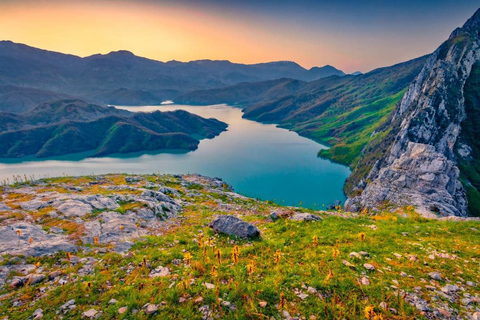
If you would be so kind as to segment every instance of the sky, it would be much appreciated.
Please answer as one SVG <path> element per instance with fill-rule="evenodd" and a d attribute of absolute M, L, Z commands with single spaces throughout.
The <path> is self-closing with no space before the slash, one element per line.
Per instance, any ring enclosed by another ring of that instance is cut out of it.
<path fill-rule="evenodd" d="M 13 41 L 45 49 L 83 56 L 120 50 L 129 50 L 137 55 L 163 61 L 175 60 L 188 61 L 201 59 L 224 60 L 241 63 L 254 63 L 285 60 L 294 61 L 307 68 L 315 66 L 332 65 L 346 72 L 366 71 L 415 58 L 434 51 L 449 35 L 457 27 L 461 26 L 480 6 L 477 0 L 351 0 L 232 0 L 66 0 L 0 0 L 0 39 Z"/>

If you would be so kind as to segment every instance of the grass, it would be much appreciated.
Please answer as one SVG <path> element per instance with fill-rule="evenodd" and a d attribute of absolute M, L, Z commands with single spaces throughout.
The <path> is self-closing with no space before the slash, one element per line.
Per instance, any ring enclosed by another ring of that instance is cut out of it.
<path fill-rule="evenodd" d="M 432 300 L 427 285 L 432 285 L 438 288 L 448 283 L 458 283 L 473 295 L 479 291 L 464 284 L 468 281 L 480 283 L 478 269 L 480 253 L 480 221 L 444 221 L 423 219 L 415 214 L 412 207 L 397 213 L 385 213 L 377 216 L 359 215 L 341 217 L 335 212 L 316 212 L 324 217 L 321 222 L 296 222 L 286 219 L 270 220 L 269 213 L 275 210 L 287 210 L 271 203 L 248 199 L 227 198 L 220 192 L 198 184 L 191 184 L 183 188 L 179 180 L 172 177 L 147 176 L 148 180 L 186 191 L 194 190 L 200 193 L 192 198 L 172 227 L 152 235 L 137 240 L 129 255 L 123 255 L 112 252 L 99 253 L 96 247 L 78 253 L 79 257 L 96 259 L 92 274 L 79 273 L 84 264 L 70 265 L 62 252 L 50 257 L 29 257 L 27 263 L 38 264 L 44 273 L 61 269 L 70 281 L 62 286 L 52 281 L 13 290 L 6 286 L 1 291 L 0 313 L 12 319 L 26 319 L 38 308 L 42 308 L 45 319 L 56 319 L 59 306 L 74 298 L 77 308 L 65 314 L 68 319 L 80 319 L 83 312 L 92 308 L 103 312 L 100 319 L 201 319 L 206 305 L 214 317 L 225 319 L 279 319 L 284 309 L 294 316 L 321 319 L 365 319 L 365 309 L 371 306 L 376 314 L 386 319 L 422 319 L 426 317 L 406 302 L 399 290 L 412 293 L 418 286 L 425 299 Z M 210 197 L 216 193 L 215 199 L 219 199 L 235 208 L 234 213 L 241 214 L 243 219 L 256 225 L 263 233 L 260 240 L 242 240 L 214 233 L 208 226 L 214 214 L 232 213 L 219 210 L 216 202 L 212 202 Z M 166 277 L 150 278 L 148 265 L 168 267 L 172 273 Z M 161 306 L 154 316 L 145 314 L 142 308 L 147 302 Z M 71 233 L 80 226 L 50 222 L 48 226 L 58 225 Z M 444 281 L 431 281 L 427 274 L 434 271 L 441 272 Z M 353 258 L 350 252 L 368 252 L 369 257 Z M 374 264 L 376 271 L 369 271 L 363 267 L 364 263 Z M 118 181 L 118 175 L 106 176 L 106 182 Z M 367 276 L 371 285 L 365 285 L 359 280 Z M 24 305 L 13 307 L 13 300 L 23 301 Z M 120 315 L 117 310 L 121 307 L 127 307 L 127 312 Z M 388 304 L 387 311 L 379 307 L 382 301 Z M 214 284 L 214 289 L 207 288 L 204 283 Z M 307 209 L 287 209 L 308 212 L 314 212 Z M 354 267 L 345 266 L 344 260 L 350 262 Z M 108 304 L 111 299 L 119 300 L 116 304 Z M 451 303 L 452 308 L 461 308 L 455 303 Z M 303 300 L 300 293 L 309 294 Z M 402 271 L 410 276 L 401 277 Z"/>

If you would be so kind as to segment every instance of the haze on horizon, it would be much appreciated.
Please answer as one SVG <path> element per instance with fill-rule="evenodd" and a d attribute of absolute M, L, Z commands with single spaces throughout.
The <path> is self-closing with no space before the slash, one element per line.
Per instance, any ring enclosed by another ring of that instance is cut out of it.
<path fill-rule="evenodd" d="M 140 0 L 136 1 L 86 0 L 82 1 L 66 0 L 2 0 L 0 4 L 0 40 L 9 40 L 45 49 L 84 56 L 120 50 L 129 50 L 137 55 L 163 61 L 173 60 L 188 61 L 201 59 L 224 60 L 241 63 L 253 63 L 286 60 L 294 61 L 307 68 L 329 64 L 347 72 L 366 71 L 418 57 L 431 52 L 446 39 L 452 30 L 462 25 L 478 8 L 478 1 L 466 0 L 460 2 L 451 0 L 397 1 L 367 0 L 363 1 L 285 0 L 250 0 L 238 1 L 212 0 Z"/>

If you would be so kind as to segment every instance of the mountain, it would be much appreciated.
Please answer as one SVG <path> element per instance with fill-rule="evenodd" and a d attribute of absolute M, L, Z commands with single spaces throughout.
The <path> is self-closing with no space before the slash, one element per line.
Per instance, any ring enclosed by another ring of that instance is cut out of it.
<path fill-rule="evenodd" d="M 63 100 L 42 104 L 25 114 L 0 113 L 0 158 L 13 158 L 34 155 L 38 158 L 56 156 L 73 153 L 92 151 L 93 156 L 102 156 L 114 153 L 124 153 L 149 150 L 172 149 L 195 150 L 199 144 L 198 137 L 205 138 L 212 138 L 226 129 L 227 125 L 215 119 L 205 119 L 184 111 L 143 113 L 134 113 L 109 107 L 104 107 L 87 103 L 79 100 Z"/>
<path fill-rule="evenodd" d="M 410 85 L 401 102 L 396 108 L 388 126 L 376 134 L 383 138 L 374 140 L 365 150 L 365 155 L 355 170 L 350 180 L 349 197 L 346 205 L 351 210 L 394 208 L 412 205 L 425 215 L 480 215 L 480 133 L 479 129 L 480 114 L 480 9 L 462 27 L 455 30 L 451 35 L 428 59 L 420 73 Z"/>
<path fill-rule="evenodd" d="M 25 91 L 38 90 L 64 95 L 72 96 L 101 103 L 133 105 L 158 104 L 165 100 L 170 100 L 183 93 L 195 90 L 218 88 L 243 82 L 254 82 L 284 78 L 290 78 L 309 81 L 333 75 L 344 75 L 343 72 L 331 66 L 315 67 L 308 70 L 293 62 L 285 61 L 247 65 L 224 61 L 202 60 L 187 62 L 170 61 L 166 63 L 136 56 L 129 51 L 118 51 L 105 54 L 98 54 L 83 58 L 76 56 L 43 50 L 7 41 L 0 41 L 0 86 L 12 86 L 24 88 Z M 0 96 L 0 111 L 22 112 L 26 106 L 33 106 L 27 103 L 18 103 L 19 107 L 4 105 Z M 23 94 L 14 90 L 10 94 L 10 100 L 22 99 Z M 33 102 L 46 102 L 49 100 L 37 101 Z M 36 91 L 28 94 L 33 96 Z"/>
<path fill-rule="evenodd" d="M 59 93 L 50 91 L 30 88 L 8 85 L 0 86 L 0 111 L 18 113 L 22 113 L 42 103 L 50 101 L 66 99 L 71 99 L 72 97 L 66 94 Z"/>
<path fill-rule="evenodd" d="M 246 83 L 239 84 L 216 89 L 202 90 L 191 91 L 175 98 L 175 103 L 207 105 L 212 104 L 227 103 L 233 105 L 247 105 L 269 100 L 275 97 L 281 97 L 293 94 L 299 90 L 302 86 L 307 83 L 303 81 L 283 78 L 282 79 L 272 80 L 262 82 Z"/>

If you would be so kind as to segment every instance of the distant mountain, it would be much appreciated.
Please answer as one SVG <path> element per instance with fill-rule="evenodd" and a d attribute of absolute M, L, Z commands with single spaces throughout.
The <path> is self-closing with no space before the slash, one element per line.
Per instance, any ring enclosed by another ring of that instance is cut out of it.
<path fill-rule="evenodd" d="M 267 101 L 275 97 L 279 97 L 293 94 L 299 90 L 307 82 L 291 79 L 280 79 L 261 82 L 249 83 L 243 83 L 218 89 L 202 90 L 193 91 L 179 96 L 175 99 L 175 103 L 194 104 L 207 105 L 211 104 L 226 103 L 233 105 L 242 105 L 253 104 L 262 101 Z"/>
<path fill-rule="evenodd" d="M 30 88 L 7 85 L 0 86 L 0 111 L 17 113 L 21 113 L 31 109 L 41 103 L 50 101 L 73 98 L 66 94 L 59 93 L 50 91 Z"/>
<path fill-rule="evenodd" d="M 72 153 L 91 151 L 94 156 L 102 156 L 114 153 L 124 153 L 149 150 L 172 149 L 195 150 L 199 144 L 198 137 L 211 138 L 226 130 L 227 124 L 214 119 L 205 119 L 184 111 L 143 113 L 134 113 L 110 107 L 104 107 L 87 103 L 79 100 L 63 100 L 50 103 L 45 103 L 24 114 L 0 113 L 0 157 L 5 158 L 23 157 L 34 154 L 37 158 L 56 156 Z"/>
<path fill-rule="evenodd" d="M 308 70 L 293 62 L 285 61 L 247 65 L 224 61 L 202 60 L 187 62 L 170 61 L 166 63 L 136 56 L 129 51 L 118 51 L 107 54 L 96 54 L 86 58 L 38 49 L 9 41 L 0 41 L 0 86 L 8 86 L 22 87 L 26 90 L 40 90 L 46 93 L 73 96 L 101 103 L 111 103 L 129 105 L 158 104 L 165 100 L 171 100 L 181 94 L 195 90 L 218 88 L 240 83 L 290 78 L 306 81 L 310 81 L 333 75 L 344 75 L 343 72 L 331 66 L 315 67 Z M 13 106 L 5 106 L 0 102 L 0 110 L 7 111 L 20 112 L 32 104 L 27 99 L 23 99 L 21 93 L 14 91 L 9 95 Z M 36 95 L 39 99 L 39 93 L 29 92 L 28 95 Z"/>
<path fill-rule="evenodd" d="M 359 71 L 358 71 L 351 73 L 351 75 L 362 75 L 363 73 Z"/>

